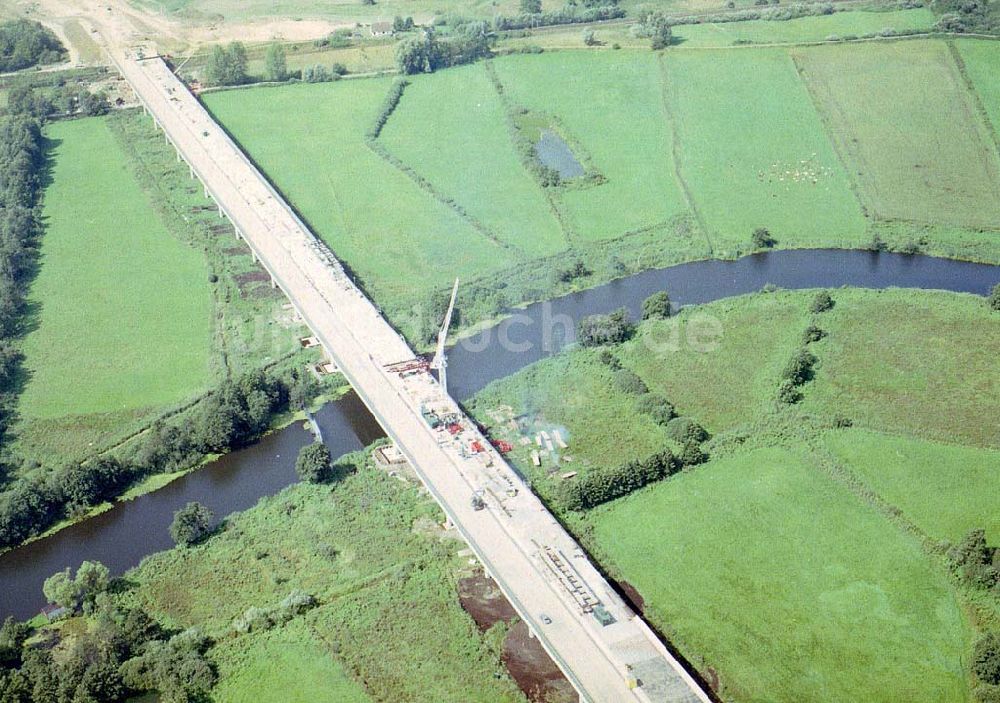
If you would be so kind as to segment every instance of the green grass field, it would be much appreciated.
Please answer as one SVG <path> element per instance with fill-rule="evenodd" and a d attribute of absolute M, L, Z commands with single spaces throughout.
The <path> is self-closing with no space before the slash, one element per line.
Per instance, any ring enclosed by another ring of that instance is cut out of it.
<path fill-rule="evenodd" d="M 938 18 L 926 7 L 917 9 L 882 12 L 837 12 L 830 15 L 805 17 L 786 21 L 755 21 L 675 26 L 674 34 L 682 48 L 723 47 L 741 43 L 773 44 L 821 41 L 834 37 L 843 38 L 853 36 L 858 37 L 891 29 L 898 32 L 916 30 L 930 30 Z"/>
<path fill-rule="evenodd" d="M 502 248 L 480 233 L 447 206 L 434 199 L 407 176 L 370 150 L 363 138 L 381 105 L 391 81 L 381 79 L 214 93 L 205 96 L 206 105 L 225 124 L 336 253 L 346 261 L 376 300 L 403 316 L 410 307 L 424 302 L 434 289 L 448 286 L 457 274 L 466 280 L 502 266 Z M 272 137 L 277 133 L 284 135 L 279 141 Z"/>
<path fill-rule="evenodd" d="M 613 53 L 569 52 L 511 57 L 495 61 L 496 72 L 513 103 L 556 118 L 567 131 L 589 153 L 594 166 L 608 181 L 595 187 L 564 190 L 559 196 L 570 230 L 582 240 L 609 240 L 635 230 L 660 227 L 688 210 L 674 171 L 671 134 L 666 117 L 659 65 L 654 53 L 625 51 Z M 664 247 L 691 246 L 671 240 L 669 235 L 663 238 Z"/>
<path fill-rule="evenodd" d="M 766 227 L 783 247 L 830 245 L 859 247 L 865 239 L 866 223 L 856 198 L 793 64 L 784 50 L 756 50 L 751 60 L 741 51 L 670 52 L 666 62 L 666 75 L 677 125 L 681 170 L 717 250 L 727 252 L 745 245 L 756 227 Z"/>
<path fill-rule="evenodd" d="M 225 641 L 214 652 L 221 665 L 219 686 L 213 690 L 213 700 L 219 703 L 367 703 L 370 699 L 360 684 L 351 679 L 340 663 L 331 657 L 323 643 L 304 621 L 298 619 L 279 630 Z"/>
<path fill-rule="evenodd" d="M 523 703 L 524 699 L 504 670 L 498 654 L 459 605 L 456 591 L 457 573 L 468 564 L 456 554 L 463 544 L 437 528 L 444 517 L 429 497 L 370 466 L 332 486 L 299 484 L 260 502 L 255 508 L 231 517 L 225 530 L 197 547 L 163 552 L 149 557 L 128 576 L 138 585 L 126 596 L 177 627 L 197 624 L 223 642 L 215 651 L 221 673 L 219 701 L 268 700 L 366 700 L 362 691 L 376 701 L 433 701 L 461 703 Z M 301 589 L 317 597 L 319 606 L 282 627 L 263 634 L 231 635 L 231 621 L 250 607 L 275 606 L 294 589 Z M 277 670 L 274 661 L 286 662 L 292 671 Z M 316 691 L 312 686 L 321 680 L 330 690 Z"/>
<path fill-rule="evenodd" d="M 818 106 L 827 117 L 833 137 L 859 185 L 870 215 L 885 219 L 964 225 L 968 227 L 995 227 L 1000 215 L 1000 158 L 945 43 L 937 41 L 907 41 L 856 46 L 832 46 L 793 50 L 793 55 Z"/>
<path fill-rule="evenodd" d="M 973 40 L 954 41 L 952 45 L 957 50 L 957 54 L 965 68 L 965 73 L 979 98 L 980 103 L 987 114 L 994 136 L 1000 131 L 1000 87 L 994 79 L 1000 68 L 1000 49 L 995 41 Z"/>
<path fill-rule="evenodd" d="M 211 303 L 204 257 L 169 235 L 124 163 L 124 156 L 103 119 L 91 119 L 51 124 L 46 133 L 52 144 L 52 182 L 44 196 L 45 235 L 42 241 L 40 270 L 30 292 L 39 309 L 36 328 L 23 343 L 30 379 L 21 398 L 20 411 L 27 419 L 53 419 L 67 416 L 134 411 L 177 402 L 202 390 L 208 384 L 211 331 Z"/>
<path fill-rule="evenodd" d="M 939 440 L 1000 448 L 1000 428 L 988 419 L 1000 415 L 1000 369 L 996 351 L 1000 346 L 1000 328 L 982 300 L 971 296 L 921 291 L 892 290 L 872 293 L 833 292 L 838 304 L 818 321 L 831 334 L 813 346 L 820 361 L 813 387 L 807 390 L 801 407 L 807 411 L 843 414 L 853 419 L 856 424 Z"/>
<path fill-rule="evenodd" d="M 403 332 L 421 345 L 438 320 L 429 320 L 427 303 L 461 277 L 462 324 L 473 324 L 497 315 L 510 305 L 542 299 L 650 267 L 711 256 L 733 256 L 750 251 L 752 230 L 766 226 L 783 247 L 867 247 L 877 235 L 891 247 L 991 261 L 1000 259 L 1000 240 L 989 230 L 1000 217 L 1000 161 L 980 110 L 945 41 L 915 40 L 791 48 L 685 49 L 684 42 L 661 55 L 645 50 L 564 51 L 497 57 L 490 66 L 469 66 L 414 78 L 377 142 L 392 158 L 375 153 L 364 138 L 390 86 L 389 78 L 211 93 L 204 100 L 331 247 Z M 545 189 L 524 169 L 508 132 L 508 109 L 517 116 L 528 110 L 523 119 L 556 127 L 582 161 L 604 180 Z M 586 261 L 593 274 L 566 285 L 554 275 L 576 260 Z M 984 77 L 996 50 L 991 43 L 983 52 Z M 494 70 L 503 98 L 490 82 Z"/>
<path fill-rule="evenodd" d="M 477 395 L 471 409 L 482 423 L 492 424 L 488 412 L 502 405 L 511 405 L 517 414 L 533 414 L 537 432 L 558 428 L 570 446 L 563 454 L 570 455 L 573 464 L 563 464 L 563 470 L 583 471 L 607 465 L 612 456 L 614 463 L 645 457 L 659 450 L 668 440 L 664 429 L 637 408 L 636 398 L 620 391 L 615 385 L 612 372 L 591 353 L 560 354 L 535 364 L 508 378 L 493 384 Z M 505 437 L 515 444 L 515 460 L 537 480 L 546 476 L 552 467 L 547 461 L 539 469 L 532 466 L 529 454 L 536 445 L 519 446 L 515 437 Z"/>
<path fill-rule="evenodd" d="M 504 107 L 480 64 L 416 78 L 407 89 L 396 112 L 383 131 L 381 139 L 391 152 L 434 184 L 447 197 L 453 198 L 507 246 L 530 257 L 551 255 L 565 249 L 567 242 L 542 190 L 520 162 L 507 129 Z"/>
<path fill-rule="evenodd" d="M 992 544 L 1000 537 L 1000 452 L 855 430 L 849 430 L 829 434 L 823 439 L 826 447 L 883 499 L 897 507 L 925 533 L 934 539 L 957 542 L 972 528 L 985 528 Z"/>
<path fill-rule="evenodd" d="M 714 462 L 596 510 L 589 517 L 594 540 L 618 573 L 642 592 L 648 613 L 696 663 L 719 670 L 726 698 L 747 701 L 845 702 L 964 701 L 968 699 L 963 666 L 971 634 L 945 575 L 929 563 L 917 544 L 812 466 L 807 453 L 769 448 Z"/>

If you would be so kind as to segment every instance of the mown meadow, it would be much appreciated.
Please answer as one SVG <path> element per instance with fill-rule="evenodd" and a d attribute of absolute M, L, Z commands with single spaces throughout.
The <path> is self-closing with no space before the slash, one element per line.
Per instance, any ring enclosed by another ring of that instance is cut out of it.
<path fill-rule="evenodd" d="M 629 341 L 596 349 L 578 348 L 537 363 L 484 389 L 470 406 L 478 419 L 515 444 L 513 459 L 607 569 L 639 591 L 645 613 L 701 671 L 718 674 L 725 699 L 791 701 L 966 701 L 972 690 L 965 667 L 977 629 L 995 626 L 998 612 L 953 578 L 943 554 L 972 530 L 982 528 L 995 543 L 1000 503 L 1000 433 L 996 425 L 999 333 L 995 315 L 979 296 L 927 291 L 844 289 L 832 290 L 833 307 L 814 312 L 815 291 L 767 291 L 682 309 L 672 318 L 644 320 Z M 700 423 L 711 436 L 701 447 L 710 459 L 587 511 L 568 511 L 563 504 L 566 484 L 667 448 L 681 457 L 675 420 L 658 419 L 647 410 L 650 396 L 666 398 L 676 416 Z M 557 464 L 532 465 L 534 442 L 522 447 L 495 413 L 505 406 L 527 434 L 556 428 L 567 441 Z M 804 347 L 813 357 L 797 403 L 781 402 L 779 389 L 792 359 Z M 704 338 L 705 319 L 716 332 Z M 620 382 L 631 373 L 643 383 Z"/>
<path fill-rule="evenodd" d="M 926 11 L 846 13 L 759 24 L 780 27 L 793 46 L 708 46 L 686 38 L 663 53 L 609 47 L 508 56 L 435 74 L 414 76 L 387 109 L 382 98 L 391 90 L 389 78 L 212 93 L 204 101 L 355 274 L 398 326 L 419 346 L 429 339 L 428 328 L 455 276 L 463 280 L 458 307 L 465 325 L 494 317 L 513 305 L 592 285 L 647 268 L 698 258 L 738 256 L 756 250 L 751 234 L 763 227 L 776 247 L 886 248 L 986 261 L 1000 261 L 996 224 L 1000 208 L 1000 161 L 995 147 L 998 97 L 987 77 L 1000 52 L 992 41 L 920 39 L 809 43 L 812 33 L 882 21 L 911 31 L 927 23 Z M 585 177 L 561 181 L 538 167 L 529 142 L 543 129 L 558 135 L 585 169 Z M 731 23 L 727 32 L 756 31 L 754 23 Z M 678 28 L 678 34 L 710 31 L 706 25 Z M 385 126 L 371 132 L 377 116 Z M 271 140 L 275 130 L 289 138 Z"/>

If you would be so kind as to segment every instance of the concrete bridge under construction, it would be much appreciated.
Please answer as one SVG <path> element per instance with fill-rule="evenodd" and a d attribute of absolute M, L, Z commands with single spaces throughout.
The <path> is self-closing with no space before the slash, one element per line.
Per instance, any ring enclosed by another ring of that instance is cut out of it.
<path fill-rule="evenodd" d="M 641 618 L 618 596 L 571 537 L 425 369 L 413 371 L 414 352 L 347 275 L 333 253 L 315 237 L 160 57 L 135 50 L 111 50 L 112 60 L 141 103 L 216 204 L 291 303 L 410 464 L 522 618 L 586 702 L 599 703 L 645 702 L 708 703 L 711 699 L 674 658 Z M 434 428 L 427 417 L 448 416 L 476 438 L 483 450 L 470 455 L 444 428 Z"/>

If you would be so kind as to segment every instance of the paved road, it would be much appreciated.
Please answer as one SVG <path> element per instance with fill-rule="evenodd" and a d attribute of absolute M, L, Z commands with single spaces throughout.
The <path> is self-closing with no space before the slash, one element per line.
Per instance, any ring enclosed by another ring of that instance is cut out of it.
<path fill-rule="evenodd" d="M 415 354 L 346 275 L 333 254 L 315 238 L 159 57 L 140 59 L 137 53 L 112 51 L 112 58 L 142 103 L 214 199 L 289 299 L 428 488 L 521 616 L 586 701 L 614 703 L 634 701 L 709 702 L 709 698 L 601 576 L 573 540 L 496 452 L 469 453 L 470 440 L 477 439 L 489 447 L 466 417 L 460 417 L 466 429 L 458 440 L 445 431 L 432 429 L 420 413 L 428 408 L 461 416 L 461 411 L 427 372 L 405 376 L 391 370 L 393 364 L 414 358 Z M 480 490 L 488 507 L 474 511 L 471 498 Z M 603 626 L 594 614 L 606 612 L 615 621 Z"/>

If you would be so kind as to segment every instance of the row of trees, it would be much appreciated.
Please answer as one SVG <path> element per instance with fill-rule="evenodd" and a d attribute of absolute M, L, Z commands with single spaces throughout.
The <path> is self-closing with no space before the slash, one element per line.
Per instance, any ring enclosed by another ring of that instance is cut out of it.
<path fill-rule="evenodd" d="M 627 461 L 615 467 L 594 469 L 561 484 L 558 496 L 562 509 L 576 511 L 585 510 L 626 495 L 653 482 L 660 480 L 679 471 L 683 466 L 667 448 L 643 459 Z"/>
<path fill-rule="evenodd" d="M 0 445 L 4 445 L 4 438 L 15 417 L 17 396 L 22 379 L 21 366 L 22 356 L 14 341 L 19 334 L 27 285 L 36 257 L 36 241 L 42 229 L 37 208 L 41 188 L 40 175 L 44 162 L 40 127 L 35 119 L 19 116 L 0 120 Z"/>
<path fill-rule="evenodd" d="M 503 31 L 527 29 L 543 26 L 598 22 L 625 17 L 626 13 L 624 9 L 616 5 L 604 4 L 599 6 L 568 5 L 559 10 L 547 12 L 533 11 L 525 13 L 523 5 L 521 14 L 511 16 L 499 15 L 494 18 L 493 27 L 496 31 Z M 532 4 L 529 9 L 541 9 L 539 5 Z"/>
<path fill-rule="evenodd" d="M 482 58 L 487 58 L 492 55 L 490 47 L 490 31 L 485 22 L 470 22 L 459 27 L 453 36 L 440 39 L 432 29 L 425 30 L 418 35 L 403 40 L 396 48 L 396 62 L 401 73 L 409 75 L 420 73 L 429 73 L 442 68 L 470 63 Z"/>
<path fill-rule="evenodd" d="M 213 642 L 196 630 L 169 632 L 140 608 L 120 608 L 105 594 L 100 594 L 94 600 L 89 627 L 57 650 L 49 646 L 24 645 L 31 629 L 8 619 L 0 630 L 0 702 L 9 703 L 110 703 L 155 690 L 163 703 L 182 703 L 205 700 L 218 677 L 206 654 Z"/>
<path fill-rule="evenodd" d="M 54 34 L 38 22 L 22 19 L 0 23 L 0 72 L 15 71 L 41 64 L 54 63 L 62 60 L 65 55 L 65 49 Z"/>
<path fill-rule="evenodd" d="M 799 402 L 802 398 L 801 387 L 812 379 L 814 375 L 814 367 L 818 360 L 816 356 L 808 349 L 809 345 L 823 338 L 826 332 L 812 322 L 803 334 L 802 343 L 790 359 L 783 370 L 778 390 L 778 399 L 781 403 L 792 404 Z M 809 309 L 813 314 L 819 314 L 831 309 L 834 305 L 834 301 L 827 291 L 820 291 L 811 302 Z"/>
<path fill-rule="evenodd" d="M 106 114 L 111 109 L 107 94 L 101 91 L 93 93 L 84 84 L 67 82 L 47 89 L 34 87 L 28 84 L 17 85 L 8 92 L 6 110 L 7 115 L 21 115 L 30 116 L 43 120 L 53 116 L 69 116 L 76 115 L 93 116 Z"/>
<path fill-rule="evenodd" d="M 69 516 L 120 494 L 124 488 L 142 476 L 173 471 L 191 466 L 207 453 L 221 453 L 243 445 L 259 437 L 268 427 L 273 414 L 287 407 L 290 395 L 301 395 L 300 383 L 272 377 L 262 372 L 252 372 L 234 380 L 228 381 L 207 398 L 188 421 L 180 425 L 160 423 L 150 429 L 133 455 L 126 459 L 108 456 L 95 458 L 85 463 L 70 464 L 48 472 L 36 471 L 0 496 L 0 548 L 13 546 L 46 528 L 62 517 Z"/>

